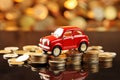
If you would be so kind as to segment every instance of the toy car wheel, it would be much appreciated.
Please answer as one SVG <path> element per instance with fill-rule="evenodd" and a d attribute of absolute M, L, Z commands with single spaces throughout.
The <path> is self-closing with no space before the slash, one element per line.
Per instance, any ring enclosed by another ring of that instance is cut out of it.
<path fill-rule="evenodd" d="M 86 51 L 88 47 L 87 43 L 83 42 L 79 45 L 78 50 L 81 52 L 85 52 Z"/>
<path fill-rule="evenodd" d="M 61 48 L 59 46 L 55 46 L 52 51 L 52 54 L 56 57 L 60 55 L 61 53 Z"/>

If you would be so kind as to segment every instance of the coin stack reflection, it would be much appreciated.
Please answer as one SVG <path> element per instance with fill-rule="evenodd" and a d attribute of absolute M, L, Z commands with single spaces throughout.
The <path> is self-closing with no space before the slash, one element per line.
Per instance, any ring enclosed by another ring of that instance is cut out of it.
<path fill-rule="evenodd" d="M 114 52 L 102 52 L 104 53 L 100 53 L 99 56 L 100 62 L 103 66 L 104 68 L 108 68 L 112 67 L 112 63 L 113 59 L 116 55 L 116 53 Z"/>
<path fill-rule="evenodd" d="M 57 57 L 51 56 L 50 60 L 49 58 L 49 63 L 50 67 L 57 68 L 57 69 L 61 69 L 65 67 L 66 63 L 66 58 L 63 53 L 62 55 L 61 53 L 61 55 Z"/>

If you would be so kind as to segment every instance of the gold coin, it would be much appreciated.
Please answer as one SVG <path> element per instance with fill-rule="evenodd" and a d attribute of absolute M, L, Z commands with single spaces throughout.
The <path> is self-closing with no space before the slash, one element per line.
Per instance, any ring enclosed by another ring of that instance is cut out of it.
<path fill-rule="evenodd" d="M 105 8 L 104 15 L 105 13 L 105 18 L 109 20 L 114 20 L 117 16 L 117 11 L 115 7 L 113 6 L 108 6 Z"/>
<path fill-rule="evenodd" d="M 40 4 L 39 5 L 35 5 L 33 8 L 33 16 L 37 19 L 41 20 L 45 19 L 48 15 L 48 10 L 44 5 Z"/>
<path fill-rule="evenodd" d="M 18 50 L 13 53 L 15 53 L 19 55 L 22 55 L 29 52 L 27 51 L 22 50 Z"/>
<path fill-rule="evenodd" d="M 39 47 L 35 45 L 25 45 L 27 46 L 23 46 L 23 50 L 27 51 L 31 51 L 35 52 L 35 50 L 39 50 Z"/>
<path fill-rule="evenodd" d="M 49 1 L 47 4 L 47 7 L 54 15 L 59 14 L 59 7 L 58 3 L 57 3 L 53 1 Z M 54 5 L 54 6 L 53 7 L 53 5 Z"/>
<path fill-rule="evenodd" d="M 16 65 L 21 66 L 25 63 L 23 62 L 17 62 L 15 58 L 11 59 L 8 59 L 8 62 L 10 66 Z"/>
<path fill-rule="evenodd" d="M 0 0 L 0 10 L 5 11 L 10 10 L 13 6 L 13 1 L 11 0 Z"/>
<path fill-rule="evenodd" d="M 101 52 L 100 54 L 99 52 L 99 57 L 105 57 L 109 56 L 110 58 L 110 56 L 114 58 L 116 55 L 116 53 L 114 52 Z"/>
<path fill-rule="evenodd" d="M 18 47 L 5 47 L 4 50 L 9 51 L 15 51 L 19 49 Z"/>
<path fill-rule="evenodd" d="M 89 46 L 87 50 L 100 50 L 104 48 L 101 46 L 90 46 L 90 48 Z"/>
<path fill-rule="evenodd" d="M 0 54 L 7 54 L 11 52 L 12 51 L 0 50 Z"/>
<path fill-rule="evenodd" d="M 15 54 L 4 54 L 3 57 L 4 59 L 15 58 L 19 55 Z"/>
<path fill-rule="evenodd" d="M 72 9 L 76 8 L 76 7 L 78 4 L 77 0 L 66 0 L 64 3 L 64 7 L 68 9 Z"/>

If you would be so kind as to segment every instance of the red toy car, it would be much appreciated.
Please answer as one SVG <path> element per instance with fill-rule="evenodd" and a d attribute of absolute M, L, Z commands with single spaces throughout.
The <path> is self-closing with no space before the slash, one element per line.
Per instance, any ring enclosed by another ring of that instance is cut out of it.
<path fill-rule="evenodd" d="M 39 45 L 43 50 L 47 52 L 48 51 L 52 51 L 52 54 L 55 56 L 59 56 L 61 54 L 61 50 L 66 50 L 71 49 L 78 48 L 79 51 L 82 52 L 86 51 L 88 46 L 89 41 L 88 36 L 84 35 L 84 34 L 81 30 L 80 28 L 72 26 L 65 26 L 61 27 L 55 30 L 56 31 L 49 36 L 46 36 L 42 38 L 40 38 L 40 42 Z"/>

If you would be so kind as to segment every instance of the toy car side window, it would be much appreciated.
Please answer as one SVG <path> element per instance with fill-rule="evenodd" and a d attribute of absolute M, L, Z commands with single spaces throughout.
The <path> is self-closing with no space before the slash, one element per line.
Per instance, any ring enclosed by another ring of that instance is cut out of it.
<path fill-rule="evenodd" d="M 77 30 L 73 32 L 75 33 L 73 34 L 78 35 L 82 35 L 82 32 L 78 30 Z"/>
<path fill-rule="evenodd" d="M 63 36 L 64 37 L 71 37 L 72 35 L 72 31 L 66 31 Z"/>

